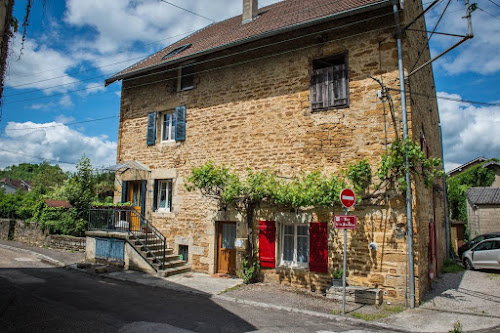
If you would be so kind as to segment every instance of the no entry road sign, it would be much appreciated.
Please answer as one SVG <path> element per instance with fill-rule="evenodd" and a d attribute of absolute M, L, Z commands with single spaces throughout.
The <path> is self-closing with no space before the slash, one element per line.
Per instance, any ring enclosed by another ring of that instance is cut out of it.
<path fill-rule="evenodd" d="M 350 229 L 352 230 L 356 229 L 357 223 L 357 216 L 353 215 L 335 215 L 334 220 L 334 224 L 335 228 L 340 229 Z"/>
<path fill-rule="evenodd" d="M 348 208 L 354 205 L 356 198 L 354 192 L 350 189 L 347 188 L 342 190 L 340 196 L 341 202 L 344 207 Z"/>

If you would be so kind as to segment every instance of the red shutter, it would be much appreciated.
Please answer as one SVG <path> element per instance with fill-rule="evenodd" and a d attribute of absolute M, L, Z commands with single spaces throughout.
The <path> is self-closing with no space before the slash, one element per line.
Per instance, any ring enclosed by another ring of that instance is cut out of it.
<path fill-rule="evenodd" d="M 436 236 L 435 223 L 431 222 L 430 224 L 429 222 L 429 235 L 430 249 L 431 263 L 434 263 L 436 256 Z"/>
<path fill-rule="evenodd" d="M 275 268 L 275 243 L 276 229 L 274 221 L 259 221 L 259 254 L 260 266 L 262 267 Z"/>
<path fill-rule="evenodd" d="M 310 235 L 310 244 L 309 267 L 310 271 L 315 272 L 324 273 L 328 273 L 328 242 L 327 223 L 321 222 L 316 222 L 314 223 L 310 223 L 309 233 Z"/>

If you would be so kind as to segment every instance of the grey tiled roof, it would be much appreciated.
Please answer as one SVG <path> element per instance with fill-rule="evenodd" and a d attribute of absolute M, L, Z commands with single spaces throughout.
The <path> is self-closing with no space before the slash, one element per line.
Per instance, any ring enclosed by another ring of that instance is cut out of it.
<path fill-rule="evenodd" d="M 500 204 L 500 187 L 473 187 L 467 191 L 467 199 L 473 204 L 479 205 L 484 204 Z"/>

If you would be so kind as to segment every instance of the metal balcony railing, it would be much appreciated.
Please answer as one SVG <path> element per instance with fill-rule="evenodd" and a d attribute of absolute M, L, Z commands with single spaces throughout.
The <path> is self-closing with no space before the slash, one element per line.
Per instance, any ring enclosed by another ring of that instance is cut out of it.
<path fill-rule="evenodd" d="M 94 207 L 89 210 L 89 230 L 98 230 L 122 232 L 128 233 L 136 242 L 139 247 L 151 257 L 146 257 L 141 253 L 145 260 L 149 261 L 153 264 L 158 264 L 158 269 L 164 269 L 166 257 L 166 239 L 164 235 L 146 219 L 133 207 L 127 207 L 117 206 L 113 207 Z M 151 265 L 156 269 L 155 265 Z"/>

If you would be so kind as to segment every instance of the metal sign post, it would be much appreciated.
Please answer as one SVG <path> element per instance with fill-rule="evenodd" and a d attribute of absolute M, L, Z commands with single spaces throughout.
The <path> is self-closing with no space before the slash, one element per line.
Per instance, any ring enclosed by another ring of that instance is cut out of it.
<path fill-rule="evenodd" d="M 344 216 L 335 216 L 335 228 L 340 228 L 344 229 L 344 239 L 343 262 L 343 275 L 342 279 L 343 287 L 342 314 L 345 315 L 346 291 L 346 265 L 347 243 L 347 229 L 355 229 L 357 220 L 356 216 L 348 216 L 348 208 L 354 205 L 355 201 L 355 196 L 354 192 L 350 189 L 342 189 L 340 196 L 341 202 L 344 207 Z"/>
<path fill-rule="evenodd" d="M 345 311 L 346 293 L 346 263 L 347 243 L 347 230 L 348 229 L 344 228 L 344 240 L 343 261 L 343 291 L 342 310 L 342 314 L 345 315 Z M 344 210 L 344 214 L 346 215 L 348 214 L 348 210 L 347 206 Z"/>

